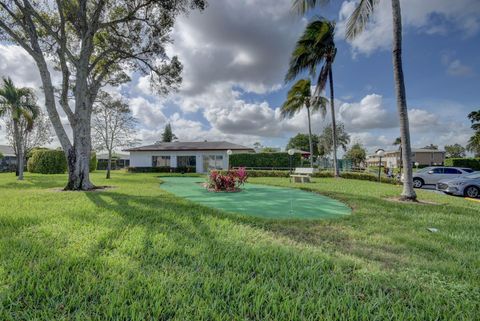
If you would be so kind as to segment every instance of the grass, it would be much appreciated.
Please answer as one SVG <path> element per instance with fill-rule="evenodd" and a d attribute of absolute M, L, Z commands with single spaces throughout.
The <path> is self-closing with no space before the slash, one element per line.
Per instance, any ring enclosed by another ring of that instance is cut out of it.
<path fill-rule="evenodd" d="M 384 199 L 399 194 L 399 187 L 358 180 L 315 179 L 315 183 L 301 186 L 343 201 L 354 209 L 354 214 L 341 219 L 320 221 L 271 221 L 223 213 L 176 197 L 159 189 L 159 174 L 129 174 L 114 172 L 112 180 L 106 181 L 102 172 L 92 175 L 97 185 L 115 185 L 115 189 L 99 192 L 59 192 L 55 190 L 66 182 L 63 175 L 46 176 L 27 174 L 25 182 L 17 182 L 12 174 L 0 174 L 0 320 L 333 320 L 479 320 L 480 307 L 480 211 L 477 203 L 427 192 L 419 192 L 421 199 L 437 202 L 443 205 L 410 205 L 390 202 Z M 284 186 L 290 185 L 285 178 L 255 178 L 252 182 Z M 426 227 L 438 227 L 439 233 L 429 233 Z"/>

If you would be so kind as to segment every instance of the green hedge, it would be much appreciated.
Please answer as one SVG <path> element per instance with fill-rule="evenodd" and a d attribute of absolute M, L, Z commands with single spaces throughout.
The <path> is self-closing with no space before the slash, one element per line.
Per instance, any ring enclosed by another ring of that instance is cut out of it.
<path fill-rule="evenodd" d="M 62 150 L 34 149 L 31 153 L 27 163 L 27 170 L 33 173 L 50 174 L 54 174 L 65 173 L 67 170 L 67 161 L 64 153 Z M 97 160 L 96 153 L 92 151 L 89 169 L 90 172 L 92 172 L 96 169 L 98 161 Z"/>
<path fill-rule="evenodd" d="M 480 170 L 480 158 L 450 158 L 445 160 L 445 166 L 464 167 L 470 168 L 474 170 Z"/>
<path fill-rule="evenodd" d="M 243 167 L 276 168 L 286 168 L 290 167 L 290 157 L 287 153 L 284 152 L 280 153 L 260 153 L 252 154 L 254 153 L 233 154 L 229 156 L 230 167 Z M 292 156 L 293 167 L 296 164 L 300 164 L 301 158 L 301 154 L 296 154 Z"/>
<path fill-rule="evenodd" d="M 170 167 L 128 167 L 127 171 L 131 173 L 196 173 L 196 167 L 190 167 L 177 167 L 176 168 Z"/>
<path fill-rule="evenodd" d="M 51 174 L 58 174 L 65 173 L 67 169 L 67 164 L 65 155 L 62 150 L 35 150 L 32 154 L 28 161 L 27 166 L 27 170 L 32 173 Z"/>

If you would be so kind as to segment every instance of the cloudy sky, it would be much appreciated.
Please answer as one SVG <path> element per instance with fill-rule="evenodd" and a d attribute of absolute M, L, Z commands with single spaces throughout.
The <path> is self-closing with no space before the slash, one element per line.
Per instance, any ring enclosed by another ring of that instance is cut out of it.
<path fill-rule="evenodd" d="M 166 97 L 157 97 L 151 93 L 147 79 L 134 76 L 132 82 L 114 90 L 128 99 L 135 116 L 140 120 L 139 137 L 146 144 L 159 140 L 165 124 L 170 122 L 176 135 L 183 141 L 210 140 L 227 140 L 251 146 L 257 141 L 267 146 L 285 147 L 288 138 L 299 132 L 307 132 L 306 114 L 301 113 L 291 119 L 282 119 L 278 109 L 285 98 L 289 86 L 283 82 L 291 50 L 309 19 L 291 14 L 291 0 L 210 0 L 208 8 L 202 13 L 195 12 L 179 19 L 174 30 L 174 43 L 168 50 L 171 55 L 178 55 L 184 66 L 183 83 L 180 92 Z M 431 143 L 442 146 L 454 143 L 465 144 L 471 134 L 466 116 L 470 111 L 480 108 L 480 0 L 432 0 L 426 1 L 402 0 L 404 31 L 404 63 L 413 145 L 418 148 Z M 373 20 L 364 33 L 352 43 L 347 43 L 343 38 L 345 20 L 352 11 L 355 1 L 333 1 L 329 7 L 317 9 L 314 13 L 337 21 L 337 57 L 334 67 L 338 119 L 344 123 L 353 140 L 361 142 L 371 151 L 378 147 L 390 148 L 394 138 L 399 136 L 396 113 L 390 49 L 392 34 L 390 1 L 382 0 Z M 39 75 L 31 59 L 18 47 L 0 43 L 0 76 L 10 76 L 20 85 L 40 87 Z M 313 115 L 313 128 L 317 134 L 329 122 L 319 115 Z M 0 144 L 5 142 L 4 133 L 0 128 Z"/>

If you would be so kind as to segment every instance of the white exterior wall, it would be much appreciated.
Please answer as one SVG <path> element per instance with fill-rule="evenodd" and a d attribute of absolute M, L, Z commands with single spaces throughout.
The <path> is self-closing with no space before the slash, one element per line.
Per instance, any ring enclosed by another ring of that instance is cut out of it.
<path fill-rule="evenodd" d="M 229 163 L 228 156 L 226 151 L 218 150 L 220 151 L 190 151 L 192 152 L 184 151 L 130 151 L 130 167 L 152 167 L 152 156 L 170 156 L 170 166 L 175 168 L 177 165 L 177 156 L 196 156 L 196 169 L 197 173 L 203 173 L 203 155 L 216 155 L 223 156 L 223 169 L 229 169 Z"/>

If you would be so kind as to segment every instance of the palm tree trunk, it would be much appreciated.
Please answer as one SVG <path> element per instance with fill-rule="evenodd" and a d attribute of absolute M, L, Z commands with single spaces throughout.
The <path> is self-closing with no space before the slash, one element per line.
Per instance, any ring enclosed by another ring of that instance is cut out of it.
<path fill-rule="evenodd" d="M 23 145 L 21 139 L 18 123 L 18 121 L 14 119 L 13 121 L 14 133 L 15 138 L 14 136 L 16 146 L 17 160 L 17 164 L 18 180 L 23 180 L 24 164 Z"/>
<path fill-rule="evenodd" d="M 339 177 L 339 171 L 337 161 L 337 141 L 336 124 L 335 113 L 334 100 L 334 96 L 333 77 L 332 66 L 330 66 L 329 75 L 330 97 L 331 116 L 332 118 L 332 131 L 333 151 L 333 155 L 334 177 Z"/>
<path fill-rule="evenodd" d="M 403 191 L 400 197 L 405 200 L 415 201 L 417 197 L 413 187 L 413 175 L 411 151 L 409 125 L 407 104 L 402 63 L 402 30 L 401 13 L 400 0 L 392 0 L 393 30 L 393 64 L 395 83 L 395 89 L 397 101 L 397 107 L 400 123 L 400 129 L 402 153 L 402 157 L 404 168 L 404 176 Z"/>
<path fill-rule="evenodd" d="M 310 159 L 310 163 L 312 169 L 313 167 L 313 146 L 312 137 L 311 122 L 311 118 L 310 109 L 308 106 L 307 108 L 308 121 L 309 137 L 309 145 Z"/>

